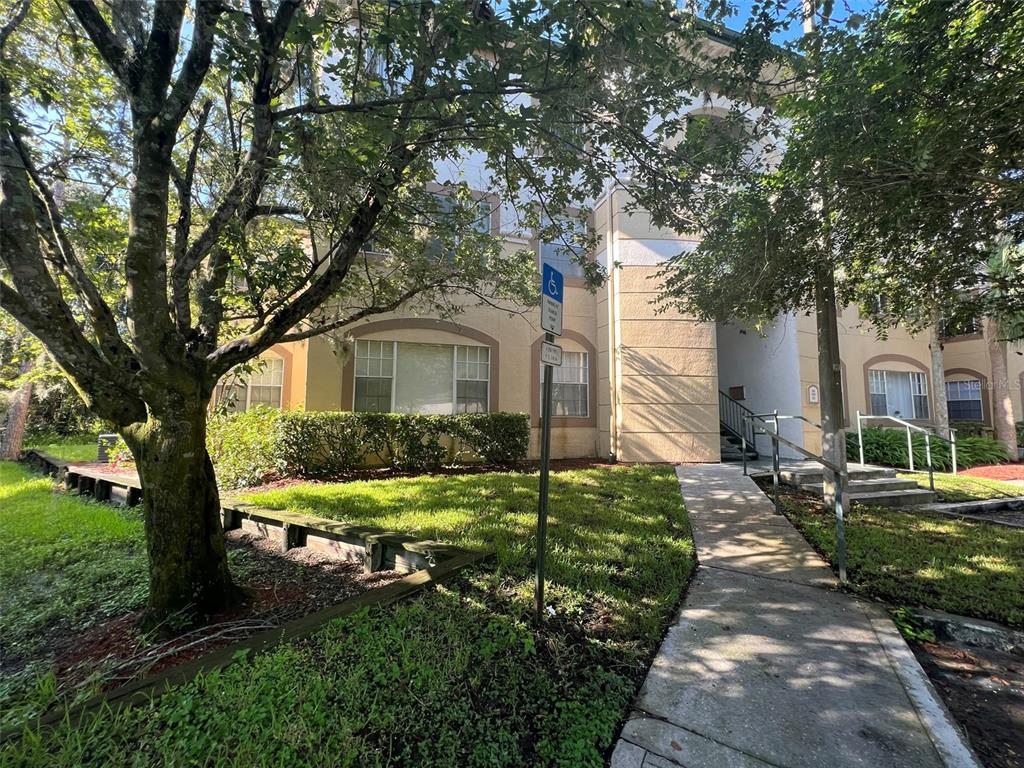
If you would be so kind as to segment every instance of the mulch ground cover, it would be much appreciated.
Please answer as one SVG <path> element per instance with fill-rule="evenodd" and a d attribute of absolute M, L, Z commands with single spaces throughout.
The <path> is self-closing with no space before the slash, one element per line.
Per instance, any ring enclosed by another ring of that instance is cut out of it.
<path fill-rule="evenodd" d="M 1013 463 L 994 465 L 977 466 L 969 469 L 960 470 L 961 474 L 998 480 L 1007 481 L 1024 481 L 1024 463 Z M 1024 494 L 1024 488 L 1021 493 Z"/>
<path fill-rule="evenodd" d="M 243 603 L 231 611 L 213 616 L 205 626 L 177 631 L 171 621 L 158 632 L 143 633 L 140 628 L 141 611 L 114 617 L 79 633 L 56 627 L 45 639 L 53 658 L 53 668 L 59 690 L 70 692 L 88 685 L 91 691 L 108 690 L 133 679 L 171 667 L 252 635 L 325 608 L 373 588 L 383 586 L 403 577 L 398 571 L 363 572 L 362 564 L 331 559 L 300 547 L 283 553 L 275 542 L 236 530 L 225 534 L 236 582 L 247 592 Z M 21 660 L 13 659 L 3 665 L 15 669 Z"/>
<path fill-rule="evenodd" d="M 910 645 L 954 717 L 967 731 L 972 745 L 987 768 L 1020 768 L 1024 763 L 1024 658 L 995 650 L 964 646 L 956 643 L 914 642 Z"/>

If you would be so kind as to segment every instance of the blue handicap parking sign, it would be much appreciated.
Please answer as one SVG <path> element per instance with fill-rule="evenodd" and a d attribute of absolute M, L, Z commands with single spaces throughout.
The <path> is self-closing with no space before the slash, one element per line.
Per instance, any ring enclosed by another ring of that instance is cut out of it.
<path fill-rule="evenodd" d="M 542 279 L 542 291 L 544 295 L 549 297 L 560 303 L 562 302 L 563 288 L 563 274 L 548 264 L 543 264 Z"/>

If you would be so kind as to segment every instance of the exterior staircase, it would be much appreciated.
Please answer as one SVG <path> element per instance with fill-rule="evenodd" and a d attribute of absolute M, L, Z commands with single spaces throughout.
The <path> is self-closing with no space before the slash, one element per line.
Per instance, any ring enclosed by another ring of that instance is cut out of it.
<path fill-rule="evenodd" d="M 754 416 L 753 412 L 724 392 L 719 391 L 720 440 L 720 462 L 738 462 L 744 459 L 743 448 L 743 436 L 746 436 L 746 459 L 752 461 L 759 458 L 755 448 L 755 434 L 753 425 L 747 418 Z"/>
<path fill-rule="evenodd" d="M 721 462 L 738 462 L 743 460 L 742 443 L 742 439 L 726 428 L 722 428 L 720 432 L 720 440 Z M 758 458 L 758 454 L 753 448 L 752 443 L 747 443 L 746 457 L 748 461 L 753 461 Z"/>
<path fill-rule="evenodd" d="M 850 464 L 848 468 L 850 477 L 848 498 L 851 504 L 855 503 L 892 507 L 907 507 L 933 503 L 937 495 L 928 489 L 920 488 L 915 481 L 897 478 L 897 470 L 883 467 L 865 466 Z M 823 494 L 823 470 L 819 467 L 809 466 L 805 468 L 786 467 L 780 471 L 780 483 L 819 495 Z"/>

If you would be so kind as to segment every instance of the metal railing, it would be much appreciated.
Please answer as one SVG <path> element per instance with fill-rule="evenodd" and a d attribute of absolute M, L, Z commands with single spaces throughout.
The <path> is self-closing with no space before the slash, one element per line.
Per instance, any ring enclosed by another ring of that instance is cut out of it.
<path fill-rule="evenodd" d="M 865 464 L 863 433 L 863 423 L 868 420 L 885 421 L 896 423 L 905 429 L 907 441 L 909 471 L 915 472 L 913 441 L 913 432 L 918 432 L 924 434 L 925 448 L 925 458 L 928 470 L 930 490 L 935 491 L 934 478 L 934 469 L 932 460 L 931 441 L 932 437 L 949 444 L 952 464 L 952 474 L 957 475 L 957 460 L 956 429 L 949 427 L 950 438 L 947 439 L 925 428 L 892 416 L 882 416 L 866 415 L 857 410 L 856 414 L 860 464 Z"/>
<path fill-rule="evenodd" d="M 746 417 L 754 414 L 751 410 L 734 399 L 724 392 L 719 391 L 719 408 L 721 425 L 743 441 L 744 457 L 746 448 L 748 442 L 753 446 L 754 431 L 751 425 L 747 422 Z"/>
<path fill-rule="evenodd" d="M 778 418 L 770 422 L 755 414 L 751 413 L 744 418 L 750 423 L 753 433 L 767 435 L 772 441 L 773 500 L 776 512 L 780 513 L 780 467 L 779 444 L 783 444 L 804 457 L 817 463 L 834 473 L 837 479 L 834 504 L 836 520 L 837 548 L 837 566 L 841 583 L 847 584 L 845 521 L 843 488 L 846 487 L 849 476 L 847 470 L 781 436 L 778 432 Z M 744 475 L 748 471 L 744 461 Z M 770 416 L 777 417 L 777 412 L 773 412 Z"/>

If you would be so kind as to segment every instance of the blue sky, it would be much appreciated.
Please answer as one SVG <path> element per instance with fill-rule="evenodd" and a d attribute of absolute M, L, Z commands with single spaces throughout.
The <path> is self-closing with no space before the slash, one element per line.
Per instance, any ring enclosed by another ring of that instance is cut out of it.
<path fill-rule="evenodd" d="M 842 22 L 852 14 L 864 14 L 883 3 L 873 0 L 834 0 L 832 16 L 837 22 Z M 728 27 L 735 29 L 741 28 L 749 15 L 752 4 L 751 0 L 729 0 L 731 6 L 735 6 L 737 11 L 725 21 Z M 801 33 L 800 24 L 798 20 L 785 33 L 777 36 L 776 41 L 781 42 L 798 37 Z M 796 11 L 800 6 L 800 0 L 786 0 L 786 6 Z"/>

